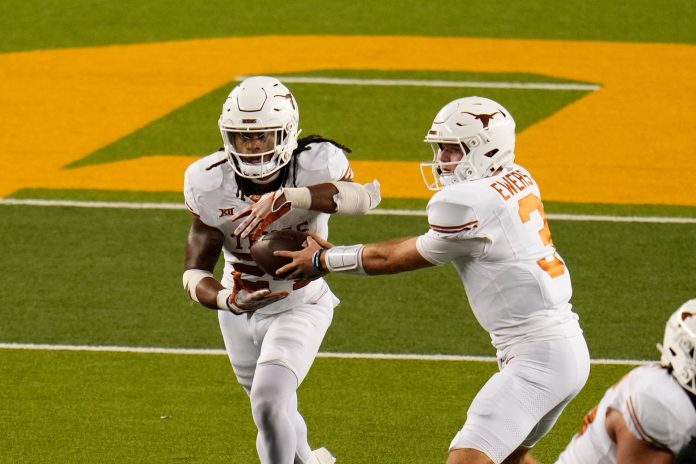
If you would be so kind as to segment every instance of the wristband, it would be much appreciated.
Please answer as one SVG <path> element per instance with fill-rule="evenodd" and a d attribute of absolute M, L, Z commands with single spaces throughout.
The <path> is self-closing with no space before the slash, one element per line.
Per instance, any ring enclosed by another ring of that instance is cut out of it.
<path fill-rule="evenodd" d="M 326 269 L 330 272 L 347 272 L 355 274 L 366 274 L 362 261 L 362 256 L 365 245 L 361 244 L 346 246 L 336 246 L 327 250 L 324 255 L 325 259 Z"/>
<path fill-rule="evenodd" d="M 321 248 L 319 248 L 314 254 L 312 258 L 312 264 L 314 268 L 318 271 L 323 274 L 327 272 L 322 266 L 321 263 L 321 255 L 324 250 L 325 252 L 325 249 Z"/>
<path fill-rule="evenodd" d="M 226 289 L 221 289 L 217 294 L 217 300 L 216 298 L 218 308 L 223 310 L 232 311 L 232 309 L 229 303 L 229 297 L 233 294 L 232 290 Z"/>

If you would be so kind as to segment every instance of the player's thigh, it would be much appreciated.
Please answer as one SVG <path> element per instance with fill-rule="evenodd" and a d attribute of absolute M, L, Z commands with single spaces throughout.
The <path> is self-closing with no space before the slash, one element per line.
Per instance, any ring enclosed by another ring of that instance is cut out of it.
<path fill-rule="evenodd" d="M 332 294 L 328 293 L 315 301 L 298 305 L 291 310 L 276 315 L 265 333 L 258 364 L 280 364 L 290 369 L 297 377 L 299 385 L 304 380 L 317 354 L 324 337 L 332 321 L 334 304 Z"/>
<path fill-rule="evenodd" d="M 257 361 L 260 355 L 261 347 L 256 332 L 256 323 L 255 316 L 239 315 L 224 311 L 218 311 L 218 318 L 226 350 L 236 376 L 239 383 L 249 392 L 251 387 L 256 367 Z"/>
<path fill-rule="evenodd" d="M 469 408 L 466 422 L 461 430 L 456 434 L 449 447 L 452 457 L 463 453 L 453 453 L 459 449 L 464 450 L 468 449 L 480 451 L 494 463 L 499 464 L 522 443 L 541 416 L 537 417 L 528 410 L 530 402 L 528 388 L 511 370 L 505 369 L 491 377 L 476 395 Z"/>
<path fill-rule="evenodd" d="M 491 377 L 475 397 L 469 409 L 466 423 L 451 443 L 450 449 L 472 448 L 481 451 L 490 457 L 493 462 L 500 463 L 521 445 L 527 446 L 530 438 L 534 438 L 534 443 L 549 430 L 567 402 L 575 396 L 585 382 L 589 371 L 589 357 L 584 343 L 560 341 L 527 343 L 514 347 L 507 355 L 502 370 Z"/>
<path fill-rule="evenodd" d="M 574 338 L 544 342 L 538 344 L 529 355 L 532 361 L 526 361 L 528 366 L 519 366 L 520 375 L 524 376 L 527 381 L 533 384 L 539 382 L 547 386 L 544 388 L 555 395 L 549 397 L 549 402 L 546 407 L 551 406 L 543 415 L 521 445 L 527 447 L 532 447 L 551 430 L 564 409 L 569 403 L 583 388 L 589 375 L 590 365 L 589 353 L 584 338 L 580 336 Z M 539 373 L 538 363 L 541 363 L 545 368 Z M 554 397 L 558 398 L 554 406 Z M 539 361 L 534 361 L 535 357 Z"/>

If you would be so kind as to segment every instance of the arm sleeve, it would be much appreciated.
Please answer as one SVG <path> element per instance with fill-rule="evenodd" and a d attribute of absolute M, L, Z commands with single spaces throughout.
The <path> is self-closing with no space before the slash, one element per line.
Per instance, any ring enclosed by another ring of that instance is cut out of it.
<path fill-rule="evenodd" d="M 474 208 L 465 204 L 459 204 L 448 201 L 442 201 L 437 195 L 427 207 L 427 213 L 430 230 L 436 235 L 445 238 L 471 238 L 477 236 L 479 225 L 479 219 Z"/>
<path fill-rule="evenodd" d="M 417 250 L 426 260 L 435 265 L 441 265 L 460 257 L 479 257 L 484 254 L 489 242 L 486 238 L 459 238 L 451 236 L 442 236 L 432 231 L 418 237 L 416 244 Z"/>
<path fill-rule="evenodd" d="M 490 240 L 484 237 L 477 237 L 478 219 L 474 209 L 469 206 L 439 201 L 435 201 L 428 205 L 428 218 L 430 230 L 418 238 L 416 244 L 418 251 L 425 259 L 434 264 L 438 265 L 446 263 L 460 257 L 468 257 L 477 258 L 484 255 L 490 244 Z"/>

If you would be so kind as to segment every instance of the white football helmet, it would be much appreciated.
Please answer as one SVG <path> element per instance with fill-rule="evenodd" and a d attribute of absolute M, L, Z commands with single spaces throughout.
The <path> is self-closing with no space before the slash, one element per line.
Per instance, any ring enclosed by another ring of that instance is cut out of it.
<path fill-rule="evenodd" d="M 253 179 L 267 178 L 287 164 L 291 160 L 293 152 L 297 146 L 299 115 L 297 102 L 288 88 L 275 78 L 264 76 L 255 76 L 246 79 L 233 89 L 224 103 L 219 121 L 219 126 L 228 160 L 235 172 L 244 178 Z M 252 151 L 242 145 L 244 141 L 256 140 L 259 146 Z"/>
<path fill-rule="evenodd" d="M 430 143 L 434 153 L 433 161 L 421 163 L 421 171 L 426 186 L 431 190 L 437 190 L 454 182 L 474 180 L 490 176 L 500 168 L 511 165 L 514 161 L 515 133 L 515 122 L 510 113 L 502 106 L 496 102 L 486 98 L 473 96 L 454 100 L 443 107 L 436 116 L 425 138 L 425 142 Z M 460 161 L 447 164 L 454 165 L 454 169 L 443 170 L 440 155 L 443 144 L 458 144 L 465 155 Z"/>
<path fill-rule="evenodd" d="M 661 363 L 664 367 L 672 367 L 672 374 L 684 389 L 696 395 L 696 299 L 691 299 L 682 305 L 669 319 L 666 326 L 663 344 L 657 347 L 662 352 Z"/>

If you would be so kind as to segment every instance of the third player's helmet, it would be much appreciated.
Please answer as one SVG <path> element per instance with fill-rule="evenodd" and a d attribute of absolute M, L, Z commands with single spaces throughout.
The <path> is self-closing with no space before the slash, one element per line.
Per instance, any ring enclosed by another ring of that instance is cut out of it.
<path fill-rule="evenodd" d="M 658 346 L 662 354 L 661 365 L 672 368 L 672 374 L 683 388 L 696 395 L 696 299 L 692 299 L 683 304 L 669 319 L 666 326 L 663 344 Z"/>
<path fill-rule="evenodd" d="M 298 105 L 290 90 L 277 79 L 265 76 L 255 76 L 246 79 L 233 89 L 224 104 L 219 121 L 219 126 L 228 160 L 235 172 L 244 178 L 253 179 L 265 178 L 279 170 L 289 162 L 297 145 L 299 118 Z M 238 147 L 235 141 L 244 137 L 274 137 L 274 142 L 266 151 L 258 153 L 246 153 Z"/>
<path fill-rule="evenodd" d="M 421 163 L 421 169 L 426 186 L 432 190 L 438 190 L 444 186 L 454 182 L 480 179 L 492 175 L 501 167 L 510 166 L 514 161 L 515 135 L 515 122 L 510 113 L 501 104 L 486 98 L 473 96 L 458 99 L 449 103 L 438 112 L 424 140 L 432 145 L 434 157 L 433 161 Z M 464 155 L 451 174 L 440 169 L 438 158 L 442 144 L 459 144 Z"/>

